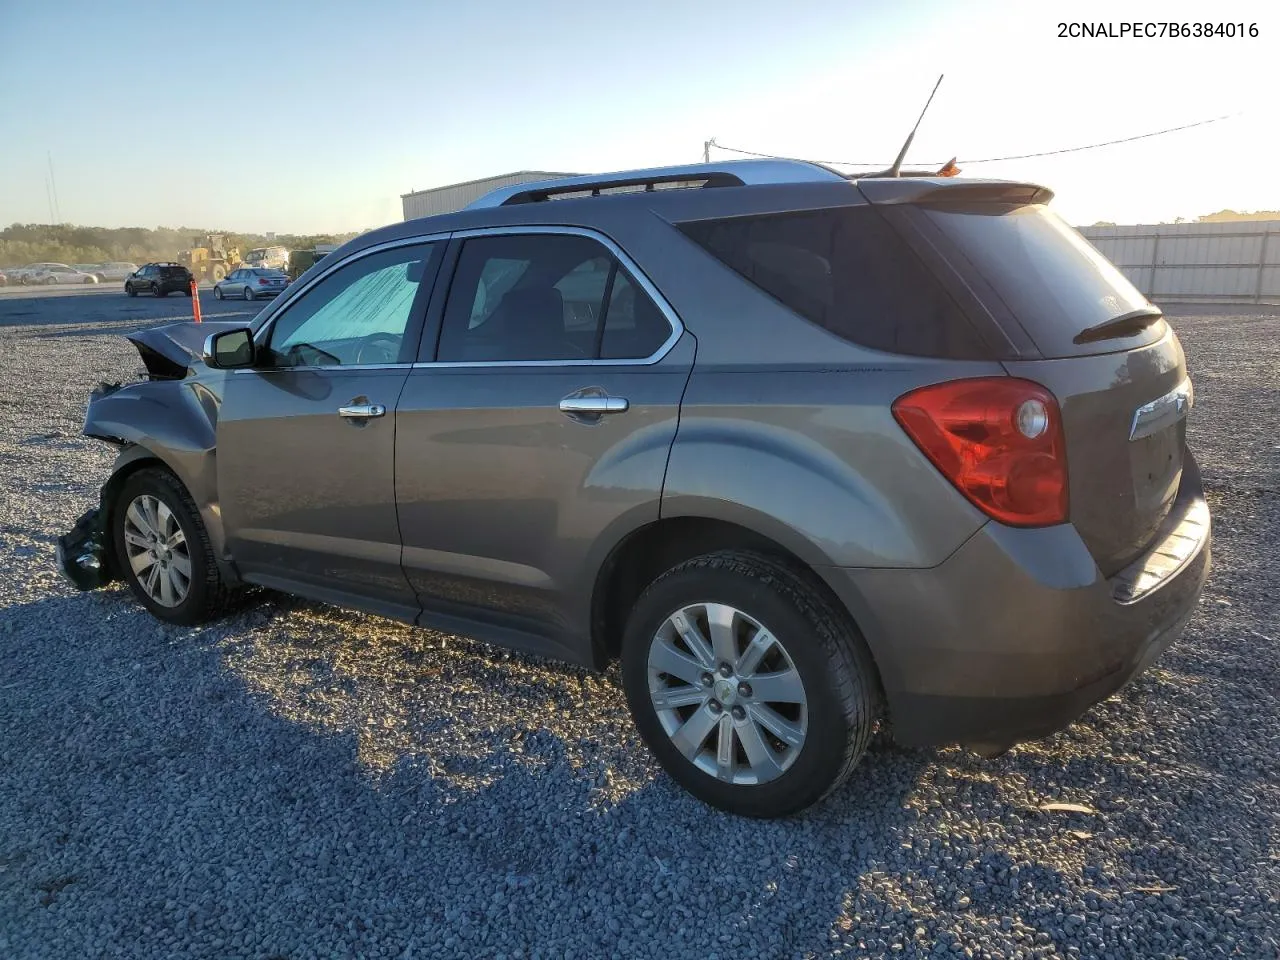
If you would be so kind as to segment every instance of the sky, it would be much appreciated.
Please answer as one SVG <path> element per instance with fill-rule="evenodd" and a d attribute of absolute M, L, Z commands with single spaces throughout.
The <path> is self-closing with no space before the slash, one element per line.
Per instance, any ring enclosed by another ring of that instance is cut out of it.
<path fill-rule="evenodd" d="M 188 226 L 246 232 L 314 233 L 361 230 L 401 219 L 401 193 L 522 169 L 593 172 L 699 161 L 706 141 L 772 154 L 826 160 L 891 162 L 940 73 L 946 76 L 914 142 L 906 163 L 1008 156 L 1110 140 L 1226 115 L 1222 122 L 1129 144 L 1049 158 L 961 165 L 963 175 L 1033 180 L 1056 190 L 1055 208 L 1072 223 L 1151 223 L 1218 211 L 1280 208 L 1280 109 L 1273 94 L 1280 43 L 1280 5 L 1270 2 L 1131 2 L 1047 4 L 1009 0 L 841 0 L 586 3 L 430 0 L 274 0 L 242 7 L 121 0 L 48 4 L 0 0 L 0 223 L 51 222 L 49 168 L 52 160 L 59 221 L 98 226 Z M 1257 38 L 1161 39 L 1058 38 L 1061 21 L 1206 21 L 1258 25 Z M 712 148 L 713 161 L 735 156 Z"/>

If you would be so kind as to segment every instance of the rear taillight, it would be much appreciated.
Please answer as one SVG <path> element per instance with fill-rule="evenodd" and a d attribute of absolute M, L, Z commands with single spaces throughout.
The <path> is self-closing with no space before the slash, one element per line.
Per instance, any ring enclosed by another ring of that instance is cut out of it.
<path fill-rule="evenodd" d="M 891 405 L 895 418 L 926 456 L 969 500 L 994 519 L 1013 526 L 1043 526 L 1066 522 L 1068 514 L 1068 478 L 1061 415 L 1055 396 L 1039 384 L 1015 378 L 999 377 L 959 380 L 922 387 L 899 398 Z"/>
<path fill-rule="evenodd" d="M 263 277 L 258 280 L 258 285 L 263 286 L 268 285 L 269 281 Z"/>

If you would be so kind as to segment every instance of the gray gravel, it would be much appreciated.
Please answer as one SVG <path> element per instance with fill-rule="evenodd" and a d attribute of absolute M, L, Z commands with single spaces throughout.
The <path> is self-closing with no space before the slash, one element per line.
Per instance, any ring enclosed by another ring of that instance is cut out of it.
<path fill-rule="evenodd" d="M 987 762 L 954 750 L 906 752 L 879 743 L 848 785 L 822 806 L 791 822 L 751 823 L 705 809 L 660 774 L 636 738 L 614 673 L 600 677 L 380 619 L 273 596 L 210 629 L 162 628 L 116 588 L 82 596 L 63 585 L 53 569 L 53 540 L 90 501 L 112 458 L 107 447 L 78 436 L 88 389 L 138 367 L 132 348 L 116 335 L 138 317 L 112 314 L 105 300 L 85 323 L 62 327 L 56 305 L 21 317 L 34 301 L 6 298 L 0 309 L 0 957 L 725 957 L 1277 957 L 1280 938 L 1280 581 L 1274 560 L 1280 536 L 1280 314 L 1255 310 L 1178 317 L 1199 391 L 1192 431 L 1216 512 L 1215 571 L 1187 635 L 1148 674 L 1063 734 Z M 1080 803 L 1095 813 L 1040 809 L 1048 802 Z"/>

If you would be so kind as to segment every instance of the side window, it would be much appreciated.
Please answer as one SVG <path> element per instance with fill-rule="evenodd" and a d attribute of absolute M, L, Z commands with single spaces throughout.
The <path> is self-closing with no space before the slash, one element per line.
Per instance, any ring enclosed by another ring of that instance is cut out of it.
<path fill-rule="evenodd" d="M 606 291 L 615 262 L 609 254 L 603 254 L 581 263 L 557 282 L 554 288 L 560 293 L 564 306 L 565 332 L 595 334 L 601 318 Z"/>
<path fill-rule="evenodd" d="M 408 362 L 417 336 L 409 336 L 409 322 L 422 313 L 413 309 L 424 304 L 440 257 L 440 244 L 430 243 L 389 249 L 355 259 L 338 268 L 287 306 L 270 331 L 269 353 L 273 366 L 313 366 Z"/>
<path fill-rule="evenodd" d="M 671 335 L 672 329 L 668 321 L 653 301 L 624 270 L 620 269 L 614 281 L 607 309 L 600 353 L 600 359 L 642 359 L 652 356 Z"/>
<path fill-rule="evenodd" d="M 680 230 L 733 270 L 792 311 L 845 340 L 873 349 L 918 356 L 956 358 L 985 358 L 988 354 L 969 322 L 933 274 L 887 220 L 870 206 L 681 223 Z"/>
<path fill-rule="evenodd" d="M 609 251 L 592 238 L 566 234 L 531 234 L 475 237 L 464 242 L 446 304 L 437 359 L 446 362 L 511 362 L 541 360 L 640 359 L 650 356 L 670 335 L 671 327 L 651 299 L 634 282 Z"/>
<path fill-rule="evenodd" d="M 444 314 L 438 353 L 440 361 L 503 361 L 589 359 L 595 356 L 596 331 L 602 311 L 604 288 L 613 259 L 597 241 L 576 235 L 529 234 L 474 237 L 465 241 L 459 257 Z M 597 278 L 600 262 L 606 263 L 603 281 Z"/>

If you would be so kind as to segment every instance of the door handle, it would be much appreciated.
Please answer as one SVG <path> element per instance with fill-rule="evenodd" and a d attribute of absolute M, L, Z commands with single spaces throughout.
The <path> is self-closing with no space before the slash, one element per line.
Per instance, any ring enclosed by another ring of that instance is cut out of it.
<path fill-rule="evenodd" d="M 344 418 L 363 419 L 385 416 L 386 410 L 385 405 L 373 403 L 363 403 L 341 406 L 338 411 L 339 415 Z"/>
<path fill-rule="evenodd" d="M 582 416 L 597 416 L 625 412 L 629 409 L 629 403 L 626 398 L 603 395 L 568 396 L 559 402 L 560 411 L 567 414 L 574 414 Z"/>

